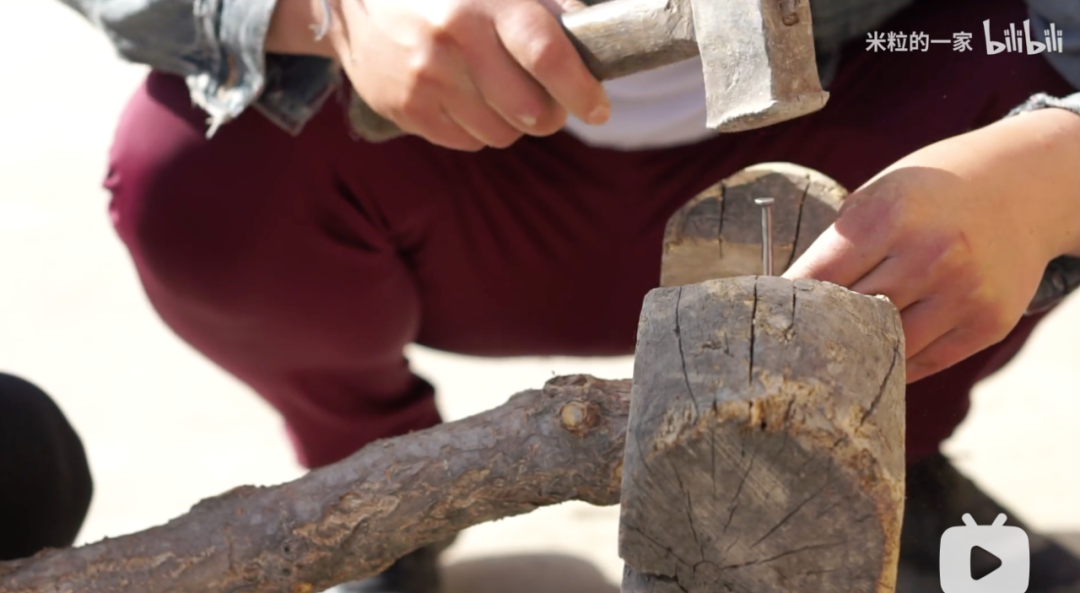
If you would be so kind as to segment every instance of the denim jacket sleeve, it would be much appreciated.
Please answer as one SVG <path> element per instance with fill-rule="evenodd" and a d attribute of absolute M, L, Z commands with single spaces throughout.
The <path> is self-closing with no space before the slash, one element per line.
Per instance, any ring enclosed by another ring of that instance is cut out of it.
<path fill-rule="evenodd" d="M 1027 0 L 1033 31 L 1049 30 L 1051 22 L 1064 33 L 1062 52 L 1045 54 L 1053 67 L 1075 88 L 1080 89 L 1080 3 L 1076 0 Z M 1064 256 L 1052 261 L 1045 272 L 1037 293 L 1028 309 L 1029 314 L 1041 312 L 1051 308 L 1080 287 L 1080 258 Z M 1009 117 L 1033 110 L 1047 108 L 1062 108 L 1080 115 L 1080 92 L 1063 97 L 1055 97 L 1042 93 L 1034 95 L 1009 113 Z"/>
<path fill-rule="evenodd" d="M 1048 52 L 1044 54 L 1053 67 L 1076 89 L 1080 89 L 1080 3 L 1076 0 L 1027 0 L 1032 31 L 1042 31 L 1049 30 L 1052 23 L 1057 30 L 1062 31 L 1063 43 L 1062 52 Z M 1052 97 L 1041 93 L 1035 95 L 1012 111 L 1009 116 L 1039 108 L 1052 107 L 1067 109 L 1080 115 L 1080 92 L 1064 97 Z"/>
<path fill-rule="evenodd" d="M 330 60 L 316 57 L 265 54 L 264 43 L 276 0 L 61 0 L 105 33 L 122 58 L 185 77 L 193 101 L 209 114 L 211 121 L 209 136 L 219 127 L 253 105 L 290 133 L 297 133 L 319 106 L 337 80 L 337 71 Z"/>

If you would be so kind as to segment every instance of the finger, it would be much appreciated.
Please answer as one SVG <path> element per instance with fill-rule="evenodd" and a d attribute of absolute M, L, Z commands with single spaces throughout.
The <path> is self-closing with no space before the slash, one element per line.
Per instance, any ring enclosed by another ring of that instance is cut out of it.
<path fill-rule="evenodd" d="M 781 276 L 788 279 L 806 278 L 829 282 L 842 286 L 850 287 L 880 264 L 885 256 L 884 250 L 879 250 L 876 242 L 857 242 L 842 234 L 832 225 L 823 232 L 811 245 Z"/>
<path fill-rule="evenodd" d="M 446 104 L 446 100 L 461 101 L 456 96 L 463 92 L 477 94 L 469 81 L 464 60 L 454 51 L 444 45 L 433 45 L 420 57 L 416 59 L 415 71 L 400 84 L 387 86 L 401 88 L 405 96 L 393 97 L 380 97 L 390 106 L 381 108 L 373 102 L 369 102 L 370 107 L 396 124 L 405 132 L 422 137 L 434 144 L 448 148 L 466 151 L 478 151 L 486 145 L 483 138 L 454 119 Z"/>
<path fill-rule="evenodd" d="M 447 114 L 456 123 L 473 137 L 480 141 L 483 145 L 498 148 L 508 148 L 523 134 L 518 130 L 512 127 L 500 116 L 479 100 L 464 102 L 448 102 Z"/>
<path fill-rule="evenodd" d="M 422 137 L 432 143 L 446 148 L 463 151 L 474 152 L 483 149 L 486 145 L 454 120 L 441 105 L 432 100 L 410 106 L 411 108 L 396 117 L 383 115 L 396 123 L 404 132 Z"/>
<path fill-rule="evenodd" d="M 356 60 L 358 48 L 351 48 L 351 42 L 342 46 L 342 66 L 355 89 L 373 111 L 397 125 L 403 132 L 422 137 L 434 144 L 455 150 L 474 151 L 481 149 L 486 145 L 466 130 L 448 115 L 441 101 L 454 87 L 454 81 L 463 77 L 465 64 L 448 43 L 435 41 L 413 55 L 406 55 L 392 51 L 374 54 L 375 60 Z M 391 48 L 395 45 L 378 28 L 358 26 L 356 31 L 351 30 L 351 24 L 370 22 L 361 3 L 346 2 L 341 4 L 343 12 L 353 18 L 346 19 L 350 26 L 349 36 L 369 50 L 382 44 Z"/>
<path fill-rule="evenodd" d="M 497 13 L 495 20 L 496 32 L 510 55 L 527 72 L 560 104 L 582 121 L 596 125 L 604 123 L 610 115 L 610 108 L 604 88 L 588 69 L 556 17 L 540 4 L 528 2 L 512 6 Z"/>
<path fill-rule="evenodd" d="M 503 148 L 510 146 L 522 135 L 521 131 L 512 125 L 489 105 L 470 80 L 459 84 L 458 92 L 448 94 L 443 103 L 448 115 L 461 127 L 488 146 Z"/>
<path fill-rule="evenodd" d="M 547 136 L 559 131 L 565 124 L 567 112 L 508 52 L 492 29 L 490 34 L 498 49 L 494 51 L 472 52 L 465 55 L 470 64 L 470 74 L 482 99 L 509 124 L 522 133 L 537 136 Z"/>
<path fill-rule="evenodd" d="M 851 285 L 852 291 L 871 296 L 886 295 L 896 308 L 902 311 L 918 301 L 922 295 L 926 294 L 932 279 L 925 269 L 918 269 L 914 259 L 887 256 L 877 266 Z"/>
<path fill-rule="evenodd" d="M 910 384 L 945 370 L 984 348 L 987 344 L 981 344 L 982 340 L 976 335 L 963 328 L 954 328 L 941 336 L 922 350 L 913 358 L 908 359 L 906 365 L 906 382 Z"/>
<path fill-rule="evenodd" d="M 919 301 L 907 307 L 900 312 L 905 338 L 905 359 L 910 360 L 917 356 L 931 344 L 953 329 L 961 325 L 961 321 L 958 317 L 956 307 L 950 307 L 944 298 L 931 298 Z"/>
<path fill-rule="evenodd" d="M 372 111 L 392 122 L 405 133 L 422 137 L 434 144 L 452 149 L 466 151 L 476 151 L 484 148 L 485 143 L 479 140 L 449 117 L 441 105 L 435 99 L 433 93 L 406 102 L 401 108 L 395 110 L 377 106 L 369 101 L 368 104 Z"/>

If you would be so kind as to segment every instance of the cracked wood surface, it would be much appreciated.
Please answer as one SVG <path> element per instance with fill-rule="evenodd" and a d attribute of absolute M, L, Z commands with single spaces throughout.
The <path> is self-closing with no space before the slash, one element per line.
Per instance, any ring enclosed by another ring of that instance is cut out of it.
<path fill-rule="evenodd" d="M 766 163 L 744 169 L 698 194 L 670 218 L 665 231 L 660 286 L 673 286 L 699 283 L 710 279 L 763 274 L 761 248 L 761 208 L 754 203 L 754 198 L 771 197 L 776 201 L 772 209 L 775 274 L 780 275 L 835 221 L 847 191 L 835 181 L 816 171 L 789 163 Z"/>
<path fill-rule="evenodd" d="M 890 592 L 894 590 L 904 492 L 904 393 L 903 336 L 898 312 L 887 300 L 857 294 L 831 284 L 766 277 L 742 277 L 653 290 L 645 299 L 639 329 L 623 475 L 619 555 L 627 562 L 623 593 L 770 592 Z"/>
<path fill-rule="evenodd" d="M 0 593 L 281 593 L 310 593 L 375 574 L 420 545 L 441 541 L 470 526 L 570 500 L 610 506 L 618 501 L 630 382 L 599 380 L 586 376 L 552 378 L 541 390 L 523 391 L 498 408 L 462 420 L 371 444 L 339 463 L 312 471 L 295 481 L 272 487 L 241 487 L 195 505 L 190 512 L 159 527 L 77 548 L 45 551 L 32 558 L 0 564 Z"/>

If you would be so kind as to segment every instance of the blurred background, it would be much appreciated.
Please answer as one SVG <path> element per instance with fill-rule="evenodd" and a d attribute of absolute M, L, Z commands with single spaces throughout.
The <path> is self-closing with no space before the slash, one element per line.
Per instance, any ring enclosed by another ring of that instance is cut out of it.
<path fill-rule="evenodd" d="M 7 2 L 0 24 L 0 269 L 0 369 L 35 382 L 55 398 L 85 442 L 95 482 L 95 496 L 79 544 L 147 528 L 186 512 L 195 502 L 242 484 L 271 485 L 301 476 L 277 417 L 260 399 L 176 338 L 153 313 L 107 217 L 107 193 L 100 188 L 114 123 L 145 69 L 119 60 L 105 38 L 59 1 Z M 1035 528 L 1051 532 L 1080 532 L 1080 297 L 1074 297 L 1047 320 L 1012 365 L 977 390 L 972 414 L 945 448 L 961 469 Z M 439 388 L 441 408 L 448 419 L 457 419 L 498 405 L 518 390 L 537 387 L 554 375 L 584 372 L 608 379 L 632 376 L 631 358 L 598 359 L 538 358 L 491 361 L 414 348 L 408 353 L 417 370 Z M 594 563 L 616 584 L 622 569 L 616 553 L 617 509 L 568 504 L 469 530 L 449 552 L 449 561 L 520 552 L 569 553 Z"/>

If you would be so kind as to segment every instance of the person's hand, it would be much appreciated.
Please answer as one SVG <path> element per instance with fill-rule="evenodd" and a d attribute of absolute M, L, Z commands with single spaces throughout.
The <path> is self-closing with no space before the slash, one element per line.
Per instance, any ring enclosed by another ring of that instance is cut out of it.
<path fill-rule="evenodd" d="M 1022 115 L 924 148 L 895 163 L 849 196 L 836 221 L 784 274 L 787 279 L 808 278 L 831 282 L 864 294 L 887 296 L 900 311 L 905 334 L 908 383 L 945 369 L 1002 339 L 1014 328 L 1034 296 L 1047 263 L 1054 257 L 1080 249 L 1080 193 L 1073 173 L 1080 161 L 1080 118 L 1061 109 Z"/>
<path fill-rule="evenodd" d="M 328 37 L 343 68 L 359 95 L 377 112 L 408 132 L 445 147 L 474 151 L 487 146 L 505 148 L 525 134 L 540 136 L 551 135 L 563 127 L 568 112 L 589 123 L 600 124 L 607 120 L 609 108 L 603 87 L 588 70 L 555 15 L 580 6 L 573 0 L 332 0 L 332 23 Z"/>

